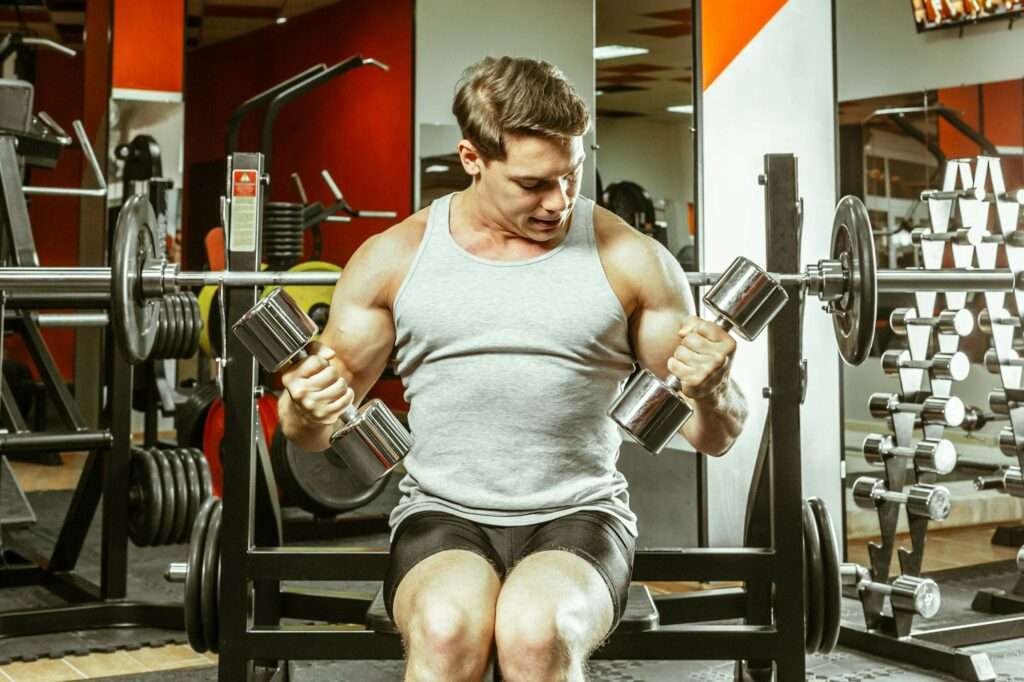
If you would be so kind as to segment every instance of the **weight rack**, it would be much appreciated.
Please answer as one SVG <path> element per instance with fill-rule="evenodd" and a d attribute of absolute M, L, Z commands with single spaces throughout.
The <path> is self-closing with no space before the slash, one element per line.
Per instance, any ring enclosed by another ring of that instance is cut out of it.
<path fill-rule="evenodd" d="M 769 328 L 769 415 L 766 460 L 754 488 L 764 483 L 762 499 L 770 500 L 770 546 L 727 549 L 697 548 L 636 553 L 635 580 L 739 580 L 747 585 L 739 599 L 735 589 L 718 594 L 673 595 L 655 600 L 662 624 L 685 623 L 671 630 L 616 634 L 593 658 L 674 660 L 698 659 L 774 661 L 779 679 L 802 679 L 805 673 L 803 532 L 800 441 L 801 365 L 800 340 L 801 286 L 798 276 L 783 283 L 790 300 Z M 362 623 L 370 600 L 280 589 L 281 580 L 382 580 L 389 553 L 338 548 L 282 546 L 274 477 L 264 449 L 256 447 L 256 365 L 252 356 L 232 334 L 224 374 L 225 442 L 240 445 L 223 453 L 224 485 L 221 540 L 219 677 L 225 680 L 282 679 L 289 660 L 350 660 L 402 658 L 400 638 L 367 630 L 351 631 L 332 625 L 287 625 L 280 622 L 283 617 L 310 619 L 311 610 L 330 623 Z M 267 179 L 262 155 L 236 152 L 228 162 L 226 211 L 228 266 L 231 271 L 251 273 L 259 269 L 263 203 Z M 767 267 L 774 272 L 797 273 L 799 265 L 799 203 L 796 158 L 790 154 L 765 156 Z M 257 302 L 256 286 L 225 288 L 226 321 L 229 327 Z M 743 625 L 694 624 L 704 618 L 746 618 Z"/>

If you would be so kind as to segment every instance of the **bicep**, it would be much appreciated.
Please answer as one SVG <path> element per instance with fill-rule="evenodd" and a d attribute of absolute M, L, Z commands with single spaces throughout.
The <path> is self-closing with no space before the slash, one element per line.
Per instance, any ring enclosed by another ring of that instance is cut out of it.
<path fill-rule="evenodd" d="M 395 333 L 392 313 L 386 302 L 386 278 L 372 268 L 368 268 L 357 252 L 344 270 L 333 293 L 329 317 L 320 341 L 333 349 L 344 366 L 345 377 L 360 399 L 371 388 L 385 368 L 394 346 Z"/>
<path fill-rule="evenodd" d="M 638 363 L 663 378 L 667 375 L 667 361 L 674 353 L 680 341 L 677 333 L 686 317 L 695 314 L 696 309 L 691 290 L 681 266 L 667 251 L 658 247 L 647 266 L 639 271 L 643 278 L 638 284 L 637 306 L 630 321 L 631 340 Z"/>

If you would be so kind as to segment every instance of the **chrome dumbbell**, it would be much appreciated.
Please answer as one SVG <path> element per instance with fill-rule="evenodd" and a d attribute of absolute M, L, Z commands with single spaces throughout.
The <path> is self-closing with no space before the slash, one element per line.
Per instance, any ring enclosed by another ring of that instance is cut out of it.
<path fill-rule="evenodd" d="M 1019 466 L 1011 466 L 1005 468 L 993 475 L 978 476 L 974 481 L 974 485 L 977 490 L 997 489 L 1015 497 L 1024 497 L 1024 476 Z"/>
<path fill-rule="evenodd" d="M 358 408 L 350 404 L 342 415 L 340 424 L 330 436 L 330 447 L 365 485 L 369 485 L 392 470 L 408 453 L 412 445 L 411 435 L 381 400 L 373 400 Z M 302 361 L 307 355 L 306 348 L 318 330 L 317 325 L 282 288 L 278 288 L 245 313 L 233 327 L 235 334 L 263 367 L 273 373 L 292 363 Z"/>
<path fill-rule="evenodd" d="M 1014 202 L 1020 204 L 1024 204 L 1024 189 L 1017 189 L 1019 190 L 1003 192 L 998 194 L 988 193 L 985 196 L 985 200 L 990 202 L 999 201 L 1003 201 Z"/>
<path fill-rule="evenodd" d="M 1008 350 L 1006 356 L 1000 358 L 994 349 L 988 349 L 984 356 L 984 363 L 987 371 L 994 374 L 998 374 L 1001 367 L 1006 366 L 1020 367 L 1024 366 L 1024 359 L 1020 358 L 1018 353 L 1012 349 Z"/>
<path fill-rule="evenodd" d="M 924 326 L 936 328 L 940 334 L 956 334 L 961 337 L 969 335 L 973 331 L 974 321 L 969 311 L 965 309 L 941 311 L 938 316 L 928 317 L 918 317 L 915 308 L 896 308 L 890 315 L 890 327 L 895 334 L 906 335 L 909 326 Z"/>
<path fill-rule="evenodd" d="M 952 443 L 946 439 L 924 439 L 919 441 L 912 447 L 896 446 L 891 435 L 868 434 L 862 443 L 862 451 L 869 464 L 882 465 L 889 459 L 895 457 L 904 457 L 912 460 L 917 467 L 941 474 L 948 474 L 956 468 L 957 453 Z"/>
<path fill-rule="evenodd" d="M 958 426 L 963 422 L 965 415 L 965 407 L 961 399 L 956 396 L 943 397 L 933 396 L 926 398 L 923 403 L 909 403 L 900 401 L 898 394 L 884 393 L 873 393 L 869 399 L 869 411 L 874 418 L 884 418 L 895 412 L 907 412 L 919 414 L 923 422 L 942 424 L 952 427 Z"/>
<path fill-rule="evenodd" d="M 888 596 L 894 611 L 910 612 L 925 618 L 932 618 L 940 610 L 941 600 L 938 584 L 932 579 L 913 576 L 899 576 L 890 583 L 872 582 L 869 570 L 858 564 L 844 563 L 839 566 L 842 586 L 856 588 L 858 592 L 872 592 Z"/>
<path fill-rule="evenodd" d="M 1011 457 L 1017 457 L 1024 449 L 1024 441 L 1017 438 L 1011 426 L 1005 426 L 999 432 L 999 448 L 1004 455 Z M 992 412 L 996 415 L 1008 417 L 1012 408 L 1017 407 L 1018 402 L 1008 400 L 1005 390 L 998 388 L 989 393 L 989 405 Z"/>
<path fill-rule="evenodd" d="M 887 489 L 885 481 L 873 477 L 863 476 L 855 480 L 852 491 L 854 501 L 859 508 L 874 509 L 881 503 L 888 502 L 906 505 L 909 514 L 928 518 L 935 521 L 945 520 L 950 515 L 951 501 L 949 491 L 945 487 L 927 484 L 918 484 L 910 486 L 907 493 L 891 492 Z"/>
<path fill-rule="evenodd" d="M 646 368 L 635 375 L 609 409 L 608 415 L 647 450 L 655 454 L 661 451 L 691 416 L 692 410 L 679 393 L 681 382 L 672 374 L 664 381 Z M 733 262 L 702 300 L 717 316 L 715 323 L 727 331 L 733 330 L 745 340 L 755 339 L 787 302 L 788 296 L 782 286 L 750 260 L 740 257 Z"/>
<path fill-rule="evenodd" d="M 1021 327 L 1021 321 L 1019 317 L 1010 313 L 1005 309 L 985 309 L 980 312 L 978 316 L 978 327 L 984 334 L 992 335 L 992 324 L 998 324 L 1013 327 Z"/>
<path fill-rule="evenodd" d="M 922 201 L 935 200 L 945 200 L 968 199 L 980 201 L 985 199 L 986 193 L 984 189 L 980 187 L 974 188 L 966 188 L 950 190 L 926 190 L 921 192 L 920 197 Z"/>
<path fill-rule="evenodd" d="M 959 381 L 966 379 L 970 371 L 970 361 L 964 352 L 938 353 L 928 360 L 912 360 L 909 350 L 886 350 L 881 357 L 881 365 L 884 373 L 891 375 L 898 374 L 900 369 L 922 369 L 927 370 L 932 378 Z"/>
<path fill-rule="evenodd" d="M 949 242 L 959 245 L 976 246 L 982 242 L 988 233 L 984 227 L 961 228 L 953 231 L 935 233 L 927 228 L 918 228 L 910 232 L 913 244 L 920 244 L 924 242 Z"/>

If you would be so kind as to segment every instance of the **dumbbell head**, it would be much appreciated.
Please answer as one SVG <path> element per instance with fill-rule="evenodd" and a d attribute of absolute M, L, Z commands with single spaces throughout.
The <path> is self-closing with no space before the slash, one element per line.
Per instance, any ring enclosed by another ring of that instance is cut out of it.
<path fill-rule="evenodd" d="M 907 335 L 907 322 L 917 317 L 915 308 L 895 308 L 890 314 L 889 322 L 891 330 L 896 334 Z"/>
<path fill-rule="evenodd" d="M 927 422 L 944 424 L 953 427 L 959 426 L 963 422 L 966 412 L 965 406 L 958 396 L 940 397 L 933 396 L 925 399 L 922 405 L 921 414 L 923 420 Z"/>
<path fill-rule="evenodd" d="M 942 475 L 949 474 L 955 469 L 957 461 L 957 452 L 952 442 L 947 439 L 923 439 L 916 443 L 914 449 L 914 462 L 918 467 L 930 470 Z"/>
<path fill-rule="evenodd" d="M 1009 414 L 1009 404 L 1004 389 L 998 388 L 989 393 L 989 406 L 991 411 L 996 414 L 1005 416 Z"/>
<path fill-rule="evenodd" d="M 1008 457 L 1017 457 L 1020 450 L 1018 441 L 1013 430 L 1012 426 L 1005 426 L 1000 430 L 999 437 L 999 447 L 1001 452 Z"/>
<path fill-rule="evenodd" d="M 941 604 L 941 599 L 938 585 L 932 579 L 913 576 L 899 576 L 891 584 L 890 600 L 894 610 L 914 613 L 926 618 L 931 618 L 938 612 Z"/>
<path fill-rule="evenodd" d="M 910 514 L 925 517 L 931 520 L 940 521 L 945 520 L 949 516 L 951 509 L 951 501 L 949 491 L 945 487 L 926 484 L 917 484 L 908 488 L 906 505 Z"/>
<path fill-rule="evenodd" d="M 890 412 L 890 408 L 895 406 L 898 401 L 898 397 L 890 393 L 873 393 L 869 398 L 869 411 L 873 418 L 887 418 Z"/>
<path fill-rule="evenodd" d="M 1013 320 L 1015 316 L 1011 315 L 1006 309 L 983 309 L 978 316 L 978 328 L 985 334 L 991 335 L 992 331 L 992 320 Z"/>
<path fill-rule="evenodd" d="M 845 562 L 840 564 L 840 576 L 842 587 L 856 587 L 865 581 L 870 580 L 870 571 L 865 567 L 857 563 Z"/>
<path fill-rule="evenodd" d="M 932 358 L 932 363 L 931 375 L 936 378 L 957 381 L 963 381 L 969 375 L 970 369 L 970 362 L 966 354 L 959 351 L 951 353 L 937 353 Z"/>
<path fill-rule="evenodd" d="M 886 484 L 883 480 L 867 476 L 863 476 L 856 479 L 853 485 L 852 490 L 853 500 L 858 507 L 869 509 L 875 508 L 876 504 L 876 498 L 879 498 L 887 492 Z"/>
<path fill-rule="evenodd" d="M 1016 563 L 1017 569 L 1019 573 L 1024 574 L 1024 545 L 1019 550 L 1016 557 Z"/>
<path fill-rule="evenodd" d="M 886 452 L 893 447 L 893 441 L 891 436 L 887 435 L 873 433 L 867 435 L 862 442 L 862 451 L 867 461 L 872 464 L 877 465 L 884 464 Z"/>
<path fill-rule="evenodd" d="M 281 288 L 277 288 L 244 314 L 233 327 L 233 331 L 261 365 L 269 371 L 275 372 L 290 363 L 294 357 L 304 350 L 318 331 L 316 324 L 296 302 Z"/>
<path fill-rule="evenodd" d="M 994 349 L 989 349 L 985 352 L 984 359 L 984 363 L 987 370 L 991 373 L 996 374 L 1000 372 L 1001 366 L 999 356 Z M 1015 360 L 1019 358 L 1018 353 L 1012 349 L 1008 349 L 1003 360 Z"/>
<path fill-rule="evenodd" d="M 779 283 L 749 259 L 738 257 L 730 265 L 704 297 L 704 302 L 717 316 L 727 321 L 738 335 L 747 340 L 755 339 L 788 301 L 788 295 Z"/>
<path fill-rule="evenodd" d="M 938 316 L 938 323 L 937 327 L 939 332 L 945 334 L 955 334 L 962 337 L 970 334 L 974 328 L 974 320 L 970 312 L 966 309 L 959 309 L 957 310 L 946 310 L 941 312 Z"/>
<path fill-rule="evenodd" d="M 893 375 L 898 373 L 902 365 L 911 360 L 910 352 L 907 350 L 893 349 L 884 351 L 881 357 L 881 365 L 882 369 L 885 374 Z"/>
<path fill-rule="evenodd" d="M 1024 497 L 1024 476 L 1019 466 L 1011 466 L 1003 473 L 1003 491 L 1015 497 Z"/>

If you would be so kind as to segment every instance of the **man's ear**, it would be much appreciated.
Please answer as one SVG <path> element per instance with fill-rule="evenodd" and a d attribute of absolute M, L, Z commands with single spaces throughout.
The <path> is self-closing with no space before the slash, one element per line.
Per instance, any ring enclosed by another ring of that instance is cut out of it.
<path fill-rule="evenodd" d="M 472 142 L 466 139 L 461 139 L 458 144 L 457 149 L 463 169 L 471 177 L 475 178 L 481 173 L 484 162 L 483 158 L 478 152 Z"/>

